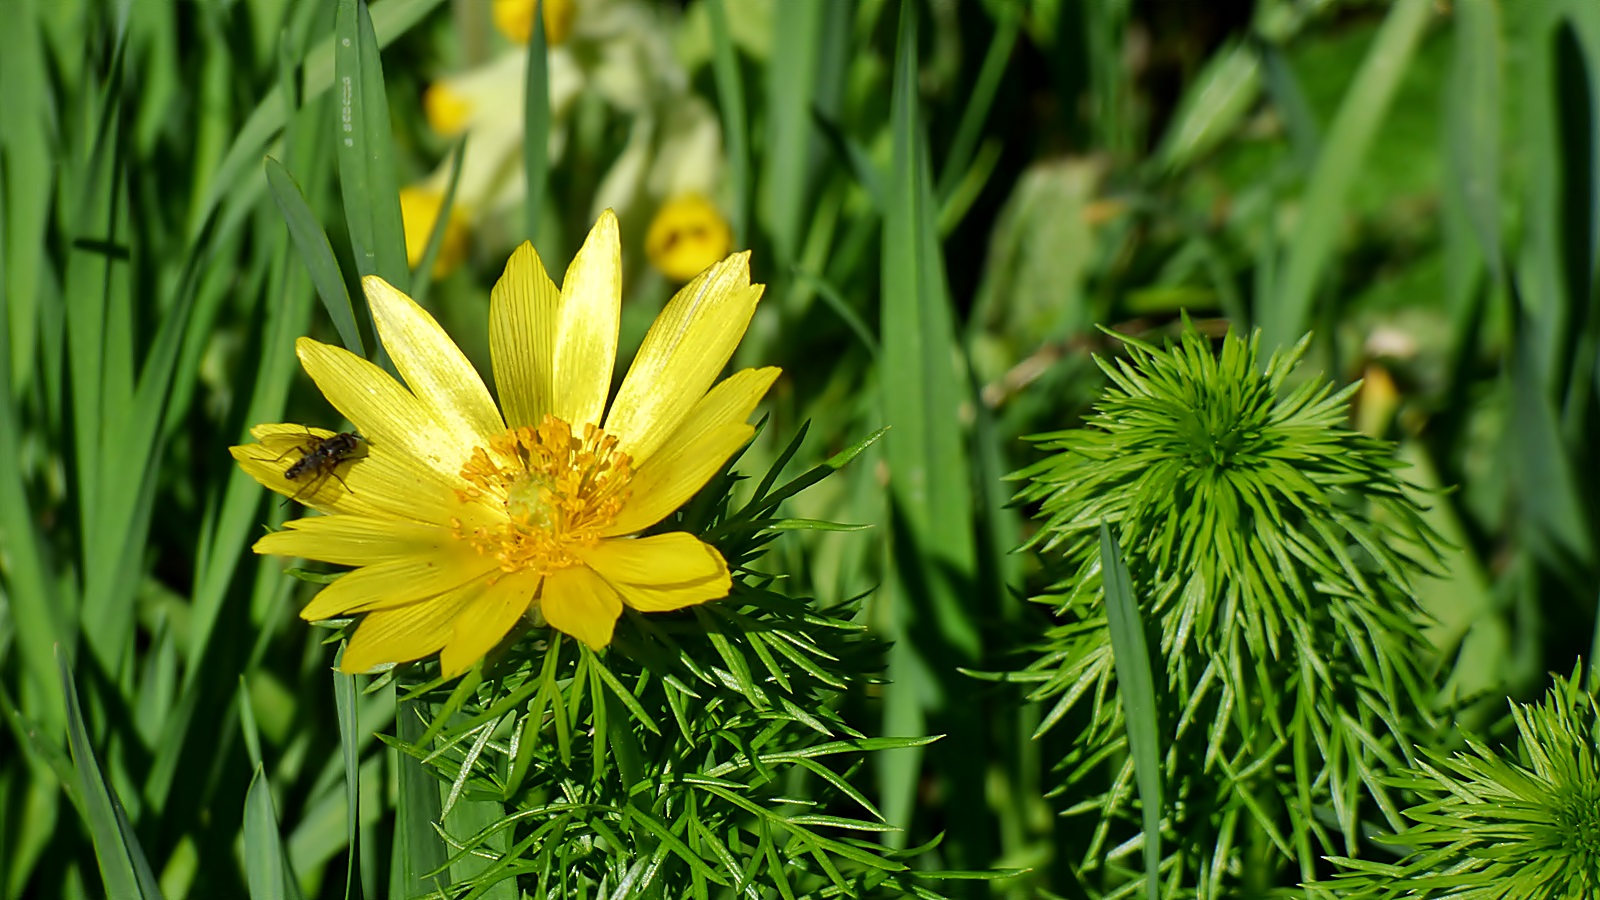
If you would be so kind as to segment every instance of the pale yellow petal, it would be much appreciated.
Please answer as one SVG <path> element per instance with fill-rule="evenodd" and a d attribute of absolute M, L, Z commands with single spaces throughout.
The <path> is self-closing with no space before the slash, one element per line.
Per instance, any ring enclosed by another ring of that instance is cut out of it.
<path fill-rule="evenodd" d="M 300 613 L 301 619 L 315 621 L 362 612 L 410 605 L 449 592 L 473 581 L 486 578 L 498 570 L 496 561 L 478 554 L 466 544 L 452 541 L 446 544 L 436 554 L 404 557 L 355 569 L 324 587 Z"/>
<path fill-rule="evenodd" d="M 610 539 L 580 551 L 579 556 L 620 594 L 625 604 L 644 611 L 663 611 L 676 609 L 725 597 L 731 588 L 731 576 L 725 560 L 716 549 L 685 532 L 673 532 L 636 539 Z"/>
<path fill-rule="evenodd" d="M 616 592 L 594 572 L 585 566 L 579 565 L 554 572 L 545 578 L 540 598 L 540 609 L 549 625 L 582 641 L 591 648 L 597 650 L 609 645 L 616 621 L 621 612 L 621 601 Z"/>
<path fill-rule="evenodd" d="M 752 436 L 754 429 L 748 424 L 732 423 L 703 432 L 697 438 L 670 446 L 671 452 L 657 452 L 630 482 L 631 496 L 611 526 L 602 532 L 602 538 L 629 534 L 649 527 L 669 515 L 685 502 L 722 468 L 729 457 Z"/>
<path fill-rule="evenodd" d="M 464 489 L 469 486 L 458 474 L 475 446 L 472 435 L 438 420 L 433 407 L 420 401 L 378 366 L 346 350 L 302 337 L 295 344 L 304 369 L 335 408 L 353 423 L 371 448 L 409 457 L 439 474 L 445 484 Z"/>
<path fill-rule="evenodd" d="M 531 570 L 503 577 L 490 583 L 456 618 L 452 632 L 440 655 L 441 673 L 444 677 L 453 677 L 464 672 L 496 646 L 512 629 L 534 600 L 542 577 Z"/>
<path fill-rule="evenodd" d="M 482 581 L 476 581 L 457 590 L 408 606 L 369 613 L 359 624 L 347 645 L 341 660 L 340 670 L 350 673 L 364 672 L 382 664 L 406 662 L 422 658 L 441 649 L 450 637 L 455 617 L 487 585 Z"/>
<path fill-rule="evenodd" d="M 271 533 L 259 539 L 252 548 L 258 553 L 317 560 L 340 565 L 365 566 L 415 556 L 432 555 L 441 552 L 445 544 L 456 540 L 449 530 L 439 526 L 386 518 L 373 518 L 355 515 L 336 515 L 305 518 L 287 522 L 285 530 Z"/>
<path fill-rule="evenodd" d="M 452 517 L 483 525 L 496 512 L 477 502 L 464 505 L 452 489 L 460 483 L 424 466 L 412 458 L 362 441 L 360 447 L 325 477 L 306 474 L 291 482 L 286 472 L 300 457 L 300 450 L 310 438 L 304 425 L 264 424 L 251 430 L 262 443 L 241 445 L 229 448 L 242 470 L 267 488 L 320 511 L 381 518 L 387 517 L 425 523 L 448 522 Z M 308 429 L 314 440 L 332 436 L 326 429 Z"/>
<path fill-rule="evenodd" d="M 366 276 L 362 282 L 378 333 L 395 366 L 417 400 L 433 411 L 435 420 L 456 433 L 460 442 L 471 446 L 487 446 L 489 439 L 504 432 L 506 426 L 484 383 L 467 358 L 434 318 L 407 296 L 377 276 Z"/>
<path fill-rule="evenodd" d="M 572 425 L 580 433 L 584 424 L 599 425 L 610 388 L 616 352 L 620 319 L 621 279 L 620 244 L 616 216 L 608 209 L 602 214 L 569 267 L 561 289 L 560 318 L 554 350 L 552 412 Z"/>
<path fill-rule="evenodd" d="M 512 254 L 501 277 L 492 289 L 490 305 L 490 347 L 493 372 L 506 423 L 509 427 L 536 426 L 553 407 L 553 357 L 562 295 L 550 278 L 532 244 L 524 241 Z"/>
<path fill-rule="evenodd" d="M 764 286 L 749 284 L 748 251 L 732 256 L 701 273 L 674 296 L 649 330 L 609 412 L 604 429 L 618 438 L 620 447 L 641 464 L 671 436 L 723 369 L 746 330 Z"/>
<path fill-rule="evenodd" d="M 694 440 L 702 433 L 724 425 L 748 422 L 755 409 L 782 372 L 778 367 L 741 370 L 718 383 L 696 403 L 678 427 L 656 452 L 661 453 L 677 453 L 677 445 Z"/>

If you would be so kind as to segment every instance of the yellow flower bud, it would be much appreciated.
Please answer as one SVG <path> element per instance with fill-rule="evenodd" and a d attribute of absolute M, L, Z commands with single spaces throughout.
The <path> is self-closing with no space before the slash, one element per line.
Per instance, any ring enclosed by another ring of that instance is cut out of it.
<path fill-rule="evenodd" d="M 680 282 L 686 282 L 706 268 L 724 258 L 731 251 L 732 235 L 730 227 L 717 208 L 700 194 L 686 194 L 669 200 L 661 206 L 650 225 L 645 238 L 645 248 L 651 265 L 668 278 Z"/>
<path fill-rule="evenodd" d="M 413 185 L 400 190 L 400 201 L 408 264 L 414 268 L 421 262 L 433 229 L 443 205 L 443 193 L 432 188 Z M 452 207 L 431 275 L 435 279 L 442 278 L 461 264 L 465 258 L 467 249 L 467 223 L 459 203 Z"/>
<path fill-rule="evenodd" d="M 531 38 L 535 0 L 494 0 L 492 12 L 495 27 L 508 39 L 516 43 L 525 45 Z M 570 34 L 576 9 L 575 0 L 543 0 L 542 5 L 547 46 L 556 46 L 564 42 Z"/>

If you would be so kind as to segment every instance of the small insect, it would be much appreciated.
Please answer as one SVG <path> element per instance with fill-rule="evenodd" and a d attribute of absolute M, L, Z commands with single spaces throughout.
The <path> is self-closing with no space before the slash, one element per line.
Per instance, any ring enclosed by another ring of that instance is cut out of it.
<path fill-rule="evenodd" d="M 306 483 L 283 503 L 297 499 L 308 490 L 314 491 L 331 476 L 348 488 L 336 470 L 358 449 L 362 439 L 358 434 L 351 432 L 338 433 L 328 437 L 321 437 L 307 430 L 306 438 L 280 455 L 280 460 L 289 453 L 299 451 L 300 457 L 283 472 L 287 481 L 296 482 L 306 479 Z"/>

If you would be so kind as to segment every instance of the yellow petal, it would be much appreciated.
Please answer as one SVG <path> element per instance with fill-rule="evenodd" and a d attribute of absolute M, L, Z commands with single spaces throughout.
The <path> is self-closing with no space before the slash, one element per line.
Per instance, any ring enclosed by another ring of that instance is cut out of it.
<path fill-rule="evenodd" d="M 610 389 L 620 323 L 621 268 L 618 226 L 614 213 L 609 209 L 603 212 L 567 271 L 561 290 L 560 318 L 554 351 L 552 412 L 581 432 L 584 424 L 599 424 Z"/>
<path fill-rule="evenodd" d="M 611 408 L 605 427 L 638 465 L 650 457 L 678 427 L 720 373 L 745 332 L 764 286 L 749 284 L 748 251 L 732 256 L 703 273 L 674 296 L 649 330 Z"/>
<path fill-rule="evenodd" d="M 444 193 L 429 186 L 413 185 L 400 189 L 399 196 L 408 265 L 414 269 L 421 263 L 444 204 Z M 461 204 L 457 202 L 452 206 L 442 234 L 440 246 L 430 276 L 434 279 L 443 278 L 460 265 L 467 253 L 467 219 Z"/>
<path fill-rule="evenodd" d="M 434 408 L 421 402 L 379 367 L 345 350 L 302 337 L 295 343 L 302 365 L 329 402 L 356 426 L 370 447 L 413 458 L 438 474 L 445 484 L 463 489 L 469 486 L 458 475 L 475 444 L 464 442 L 463 430 L 448 427 L 437 418 Z"/>
<path fill-rule="evenodd" d="M 428 523 L 448 522 L 452 517 L 480 525 L 496 512 L 478 502 L 464 504 L 444 478 L 409 457 L 363 442 L 360 448 L 325 477 L 313 474 L 290 481 L 286 470 L 298 460 L 308 439 L 305 426 L 285 424 L 258 425 L 251 431 L 262 443 L 241 445 L 229 448 L 242 470 L 267 488 L 320 511 Z M 324 429 L 309 429 L 312 435 L 331 436 Z"/>
<path fill-rule="evenodd" d="M 484 656 L 510 632 L 535 598 L 541 579 L 538 574 L 528 571 L 506 576 L 491 583 L 456 618 L 452 633 L 440 655 L 441 673 L 446 679 L 461 674 Z"/>
<path fill-rule="evenodd" d="M 696 438 L 676 445 L 668 452 L 657 452 L 630 482 L 631 496 L 612 525 L 601 533 L 601 537 L 612 537 L 637 532 L 665 518 L 685 502 L 722 468 L 728 458 L 751 437 L 755 429 L 747 423 L 726 424 L 704 432 Z"/>
<path fill-rule="evenodd" d="M 300 612 L 300 618 L 315 621 L 372 610 L 389 609 L 417 603 L 457 589 L 470 582 L 486 578 L 498 569 L 496 562 L 478 554 L 464 543 L 451 541 L 434 554 L 404 557 L 355 569 L 327 585 Z"/>
<path fill-rule="evenodd" d="M 460 442 L 470 446 L 487 446 L 490 439 L 506 431 L 504 421 L 479 375 L 463 353 L 434 319 L 410 298 L 377 276 L 366 276 L 363 283 L 376 328 L 397 369 L 418 401 L 432 410 L 437 421 L 456 433 Z"/>
<path fill-rule="evenodd" d="M 415 556 L 440 554 L 446 542 L 456 541 L 447 529 L 436 525 L 354 515 L 334 515 L 299 519 L 287 522 L 285 530 L 271 533 L 258 540 L 253 549 L 259 553 L 318 560 L 341 565 L 364 566 Z"/>
<path fill-rule="evenodd" d="M 490 347 L 493 372 L 507 426 L 513 427 L 536 426 L 552 408 L 553 355 L 562 296 L 550 278 L 532 244 L 524 241 L 512 254 L 501 277 L 492 289 L 490 305 Z"/>
<path fill-rule="evenodd" d="M 556 571 L 545 578 L 540 599 L 540 609 L 549 625 L 582 641 L 592 649 L 598 650 L 608 645 L 621 610 L 621 601 L 616 592 L 588 567 L 579 565 Z"/>
<path fill-rule="evenodd" d="M 694 439 L 702 433 L 724 425 L 747 422 L 757 406 L 781 373 L 779 367 L 763 367 L 758 369 L 743 369 L 721 381 L 702 397 L 684 418 L 679 427 L 656 452 L 661 453 L 676 452 L 675 446 Z"/>
<path fill-rule="evenodd" d="M 350 673 L 365 672 L 381 664 L 405 662 L 422 658 L 442 648 L 450 636 L 454 618 L 485 586 L 484 582 L 476 581 L 461 588 L 428 600 L 402 607 L 369 613 L 360 623 L 347 645 L 341 661 L 341 670 Z"/>
<path fill-rule="evenodd" d="M 610 539 L 580 551 L 579 556 L 620 594 L 625 604 L 644 611 L 672 610 L 725 597 L 731 588 L 731 577 L 725 560 L 716 549 L 685 532 L 675 532 L 636 539 Z"/>

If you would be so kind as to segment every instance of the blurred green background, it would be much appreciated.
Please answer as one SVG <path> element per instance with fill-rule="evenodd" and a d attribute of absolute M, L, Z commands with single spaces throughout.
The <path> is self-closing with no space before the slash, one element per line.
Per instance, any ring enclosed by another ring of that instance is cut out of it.
<path fill-rule="evenodd" d="M 361 321 L 333 318 L 359 275 L 377 271 L 424 302 L 486 372 L 488 287 L 524 237 L 559 271 L 603 207 L 623 219 L 625 357 L 695 258 L 695 248 L 754 249 L 753 276 L 769 288 L 735 365 L 780 364 L 767 427 L 740 467 L 759 474 L 809 421 L 797 464 L 812 465 L 886 424 L 890 435 L 844 472 L 789 502 L 789 516 L 874 525 L 867 533 L 794 532 L 777 541 L 760 565 L 824 605 L 869 593 L 863 621 L 891 640 L 886 683 L 852 700 L 848 717 L 867 734 L 947 736 L 927 749 L 885 752 L 861 781 L 908 847 L 945 835 L 929 861 L 952 869 L 1028 868 L 1013 878 L 940 887 L 956 895 L 1080 896 L 1073 873 L 1094 824 L 1051 793 L 1069 732 L 1030 738 L 1042 715 L 1014 687 L 965 673 L 1017 669 L 1048 623 L 1031 559 L 1011 552 L 1031 531 L 1003 476 L 1031 460 L 1019 436 L 1076 424 L 1104 385 L 1089 355 L 1119 352 L 1095 324 L 1157 340 L 1186 312 L 1206 334 L 1257 326 L 1270 347 L 1314 331 L 1310 366 L 1342 384 L 1362 378 L 1353 423 L 1397 443 L 1451 548 L 1444 571 L 1422 586 L 1449 688 L 1459 699 L 1528 697 L 1595 644 L 1600 415 L 1600 5 L 1586 0 L 1146 2 L 1127 0 L 569 0 L 544 27 L 550 55 L 530 68 L 514 5 L 494 0 L 374 0 L 369 9 L 378 59 L 339 60 L 352 0 L 0 0 L 0 715 L 0 887 L 8 898 L 106 897 L 95 849 L 111 791 L 165 897 L 247 897 L 249 797 L 270 796 L 292 869 L 307 896 L 384 895 L 396 799 L 395 754 L 371 736 L 393 728 L 394 693 L 361 695 L 340 719 L 322 635 L 294 617 L 311 588 L 247 552 L 255 534 L 290 514 L 234 468 L 226 450 L 258 422 L 339 423 L 294 364 L 296 335 L 350 343 Z M 349 871 L 344 750 L 360 776 L 359 872 Z"/>

